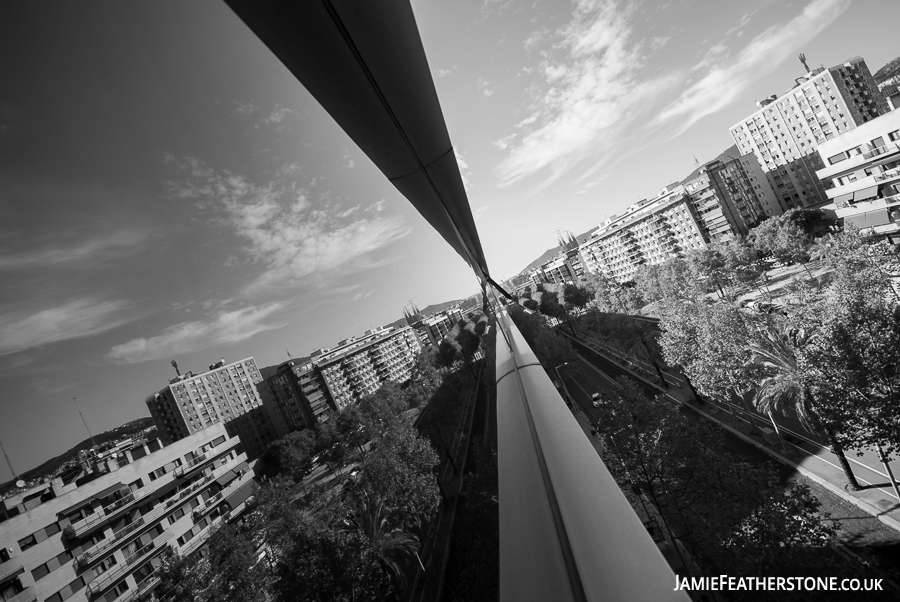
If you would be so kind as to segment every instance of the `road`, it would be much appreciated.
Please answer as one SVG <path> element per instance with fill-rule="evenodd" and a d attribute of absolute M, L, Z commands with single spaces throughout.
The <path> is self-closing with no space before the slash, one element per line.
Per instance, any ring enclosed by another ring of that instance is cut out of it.
<path fill-rule="evenodd" d="M 802 425 L 799 419 L 792 410 L 786 415 L 775 415 L 775 422 L 784 439 L 788 454 L 797 457 L 814 456 L 841 471 L 838 460 L 830 450 L 826 438 L 821 435 L 809 433 Z M 900 501 L 891 484 L 886 470 L 876 450 L 863 450 L 861 456 L 854 450 L 847 452 L 846 456 L 859 483 L 867 489 L 879 490 L 885 498 L 895 504 Z M 625 374 L 624 370 L 613 362 L 585 347 L 580 347 L 580 370 L 593 369 L 585 358 L 608 373 L 616 375 Z M 747 415 L 740 403 L 720 403 L 721 411 L 736 415 L 738 419 L 745 423 L 750 422 Z M 675 389 L 688 389 L 682 375 L 665 372 L 666 382 Z M 753 416 L 759 426 L 775 430 L 771 418 L 754 412 Z M 900 460 L 893 459 L 888 463 L 895 478 L 900 478 Z M 592 386 L 597 385 L 601 387 L 605 379 L 607 388 L 610 380 L 604 376 L 586 381 Z M 645 385 L 645 391 L 651 396 L 659 394 L 659 390 Z M 680 403 L 670 397 L 672 403 Z M 778 437 L 773 431 L 771 437 Z"/>

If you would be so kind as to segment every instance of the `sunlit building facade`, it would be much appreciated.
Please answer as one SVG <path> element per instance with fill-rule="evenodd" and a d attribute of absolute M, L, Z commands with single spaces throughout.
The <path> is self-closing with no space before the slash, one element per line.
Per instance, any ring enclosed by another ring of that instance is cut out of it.
<path fill-rule="evenodd" d="M 239 361 L 227 364 L 222 360 L 210 366 L 208 370 L 200 373 L 187 372 L 171 379 L 166 387 L 146 398 L 145 402 L 160 432 L 167 441 L 175 441 L 204 429 L 216 423 L 225 423 L 231 435 L 239 435 L 250 458 L 258 457 L 277 436 L 264 407 L 258 387 L 262 378 L 253 358 L 249 357 Z"/>
<path fill-rule="evenodd" d="M 823 181 L 832 184 L 827 193 L 837 216 L 843 219 L 845 226 L 851 224 L 868 233 L 896 238 L 900 221 L 900 112 L 893 111 L 862 125 L 820 145 L 819 153 L 826 166 L 818 171 L 818 175 Z"/>
<path fill-rule="evenodd" d="M 780 96 L 772 96 L 757 103 L 760 109 L 729 129 L 741 155 L 753 153 L 768 177 L 783 209 L 814 206 L 827 202 L 824 186 L 815 173 L 824 166 L 816 149 L 820 144 L 890 111 L 889 106 L 862 58 L 856 57 L 839 66 L 813 69 L 797 79 L 794 88 Z"/>
<path fill-rule="evenodd" d="M 162 555 L 168 548 L 184 556 L 198 550 L 218 523 L 240 517 L 253 490 L 252 473 L 237 437 L 229 437 L 223 424 L 217 423 L 163 447 L 159 441 L 150 441 L 126 450 L 108 472 L 67 483 L 61 478 L 3 500 L 0 515 L 0 599 L 9 602 L 52 602 L 75 601 L 129 602 L 148 599 L 158 582 L 157 570 Z"/>
<path fill-rule="evenodd" d="M 389 327 L 381 327 L 367 331 L 363 336 L 350 338 L 340 342 L 337 348 L 319 350 L 312 355 L 312 361 L 318 369 L 326 389 L 338 410 L 358 401 L 363 397 L 376 391 L 387 381 L 404 382 L 410 378 L 413 365 L 421 348 L 419 339 L 411 327 L 407 326 L 396 329 Z"/>

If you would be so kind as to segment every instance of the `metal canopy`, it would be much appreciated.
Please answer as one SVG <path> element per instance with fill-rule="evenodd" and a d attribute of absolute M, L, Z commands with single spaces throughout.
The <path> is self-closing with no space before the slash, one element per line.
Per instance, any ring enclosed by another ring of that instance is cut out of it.
<path fill-rule="evenodd" d="M 299 2 L 281 2 L 273 0 L 225 0 L 234 11 L 313 96 L 416 209 L 483 279 L 490 276 L 409 0 L 380 0 L 372 3 L 347 0 L 307 0 Z"/>

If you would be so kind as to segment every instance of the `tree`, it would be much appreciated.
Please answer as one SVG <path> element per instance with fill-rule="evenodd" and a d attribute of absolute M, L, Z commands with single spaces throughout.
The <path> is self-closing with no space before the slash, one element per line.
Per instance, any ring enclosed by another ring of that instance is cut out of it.
<path fill-rule="evenodd" d="M 435 366 L 438 368 L 449 369 L 453 367 L 457 359 L 458 352 L 456 347 L 447 339 L 443 339 L 439 344 L 435 357 Z"/>
<path fill-rule="evenodd" d="M 456 340 L 460 348 L 460 353 L 468 364 L 473 360 L 474 356 L 478 349 L 481 341 L 479 336 L 472 331 L 467 329 L 462 329 L 457 335 Z"/>
<path fill-rule="evenodd" d="M 744 393 L 753 388 L 757 375 L 749 346 L 754 332 L 742 313 L 731 304 L 716 304 L 709 306 L 705 304 L 688 302 L 667 304 L 663 309 L 661 323 L 663 333 L 659 340 L 666 362 L 669 366 L 680 366 L 696 388 L 709 397 L 726 400 L 737 398 L 745 408 L 754 431 L 759 434 L 756 418 L 747 406 Z"/>
<path fill-rule="evenodd" d="M 563 291 L 564 301 L 566 305 L 572 308 L 581 309 L 585 307 L 592 299 L 591 292 L 586 288 L 578 286 L 574 284 L 565 284 Z"/>
<path fill-rule="evenodd" d="M 764 377 L 755 395 L 755 405 L 760 412 L 767 414 L 774 411 L 784 412 L 788 408 L 793 409 L 805 427 L 812 432 L 823 432 L 828 439 L 833 453 L 837 456 L 842 469 L 851 486 L 856 490 L 860 487 L 846 458 L 843 447 L 836 437 L 836 425 L 826 424 L 817 410 L 816 401 L 810 388 L 809 373 L 798 358 L 795 350 L 804 347 L 809 340 L 809 333 L 774 329 L 765 331 L 757 340 L 751 342 L 752 361 L 762 367 Z"/>
<path fill-rule="evenodd" d="M 316 435 L 310 428 L 304 430 L 292 432 L 271 444 L 263 455 L 262 462 L 265 467 L 265 473 L 276 474 L 292 477 L 295 481 L 301 480 L 311 467 L 312 462 L 310 457 L 316 447 Z"/>
<path fill-rule="evenodd" d="M 407 385 L 407 402 L 410 407 L 419 407 L 425 405 L 432 397 L 441 385 L 442 379 L 440 372 L 435 367 L 435 353 L 431 350 L 424 350 L 417 355 L 411 370 L 411 375 Z"/>
<path fill-rule="evenodd" d="M 474 329 L 474 333 L 479 337 L 483 337 L 488 325 L 487 320 L 480 320 L 475 324 Z"/>
<path fill-rule="evenodd" d="M 363 533 L 368 541 L 373 561 L 389 575 L 399 591 L 406 585 L 403 573 L 403 561 L 409 559 L 419 548 L 418 539 L 392 516 L 398 511 L 386 505 L 384 498 L 370 494 L 363 490 L 354 496 L 350 504 L 353 513 L 354 527 Z"/>
<path fill-rule="evenodd" d="M 528 298 L 521 304 L 526 308 L 532 311 L 539 311 L 539 306 L 538 302 L 530 298 Z"/>
<path fill-rule="evenodd" d="M 564 317 L 564 308 L 560 303 L 557 294 L 550 291 L 545 291 L 541 296 L 539 307 L 540 313 L 546 316 L 554 318 L 561 319 Z"/>
<path fill-rule="evenodd" d="M 809 253 L 812 240 L 798 222 L 803 223 L 802 219 L 798 221 L 797 216 L 798 209 L 792 209 L 777 217 L 771 217 L 752 229 L 749 236 L 749 242 L 760 254 L 773 256 L 778 260 L 789 264 L 802 263 L 808 274 L 812 277 L 805 265 L 810 259 Z"/>

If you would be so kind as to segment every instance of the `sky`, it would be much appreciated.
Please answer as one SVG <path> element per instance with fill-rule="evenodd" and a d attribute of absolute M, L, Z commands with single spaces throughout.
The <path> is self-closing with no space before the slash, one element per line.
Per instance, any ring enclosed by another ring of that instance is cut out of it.
<path fill-rule="evenodd" d="M 465 263 L 425 222 L 277 60 L 220 0 L 21 3 L 6 7 L 0 27 L 0 296 L 0 439 L 20 473 L 87 437 L 72 397 L 95 434 L 148 414 L 143 399 L 168 383 L 174 358 L 183 371 L 253 356 L 262 368 L 397 319 L 410 300 L 421 306 L 475 294 L 478 285 Z M 900 4 L 893 0 L 631 1 L 595 0 L 411 0 L 491 272 L 496 280 L 512 276 L 555 243 L 558 231 L 584 232 L 638 200 L 652 196 L 732 144 L 727 128 L 755 110 L 755 100 L 788 90 L 803 70 L 795 55 L 804 51 L 811 66 L 832 66 L 862 55 L 873 72 L 900 53 L 895 41 Z M 2 462 L 0 481 L 12 476 Z"/>

